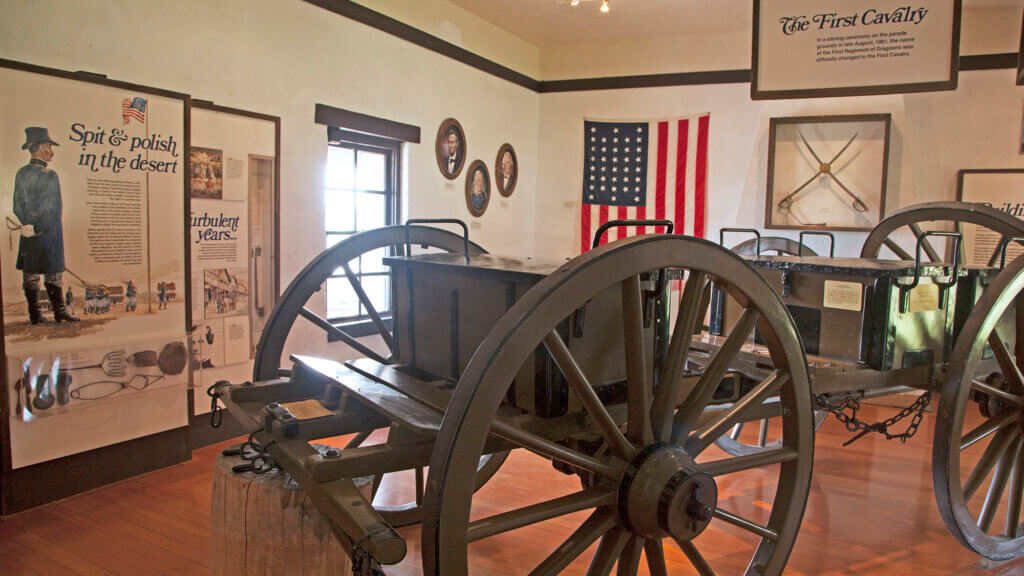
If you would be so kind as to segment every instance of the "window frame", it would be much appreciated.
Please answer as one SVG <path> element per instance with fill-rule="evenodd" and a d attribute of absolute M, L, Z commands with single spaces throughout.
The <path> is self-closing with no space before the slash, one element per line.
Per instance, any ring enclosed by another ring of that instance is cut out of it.
<path fill-rule="evenodd" d="M 360 151 L 372 153 L 383 153 L 385 157 L 385 182 L 383 191 L 352 189 L 353 193 L 379 194 L 385 197 L 385 226 L 395 225 L 399 222 L 401 199 L 401 185 L 402 141 L 345 130 L 328 126 L 328 146 L 350 149 L 354 150 L 354 162 L 358 163 L 358 155 Z M 357 316 L 337 317 L 327 317 L 326 320 L 354 338 L 378 333 L 369 315 L 364 313 Z M 327 229 L 325 224 L 325 243 L 333 234 L 346 234 L 350 236 L 358 232 L 357 212 L 353 219 L 354 229 L 349 231 L 333 230 Z M 391 308 L 393 303 L 389 301 L 387 310 L 377 310 L 386 326 L 391 329 Z M 389 272 L 374 272 L 364 273 L 360 270 L 356 275 L 361 279 L 365 276 L 388 276 Z M 331 274 L 330 279 L 338 278 L 345 279 L 345 274 Z M 329 336 L 328 342 L 338 341 L 337 337 Z M 326 196 L 329 189 L 325 184 L 322 193 Z"/>

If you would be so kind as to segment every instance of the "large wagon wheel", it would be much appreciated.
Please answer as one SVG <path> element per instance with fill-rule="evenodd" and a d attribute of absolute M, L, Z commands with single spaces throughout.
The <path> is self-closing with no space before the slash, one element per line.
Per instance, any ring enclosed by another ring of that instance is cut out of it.
<path fill-rule="evenodd" d="M 719 448 L 734 456 L 750 455 L 760 451 L 778 448 L 783 444 L 781 438 L 770 439 L 773 434 L 772 418 L 764 418 L 758 421 L 756 437 L 750 444 L 742 437 L 747 426 L 747 422 L 740 422 L 714 442 Z M 793 256 L 801 255 L 814 256 L 818 255 L 814 250 L 806 246 L 801 247 L 800 243 L 785 237 L 769 236 L 765 237 L 749 239 L 731 247 L 731 251 L 741 256 L 755 256 L 760 245 L 760 254 L 788 255 Z M 823 424 L 828 414 L 819 410 L 814 410 L 814 430 L 817 431 Z"/>
<path fill-rule="evenodd" d="M 939 509 L 946 526 L 963 545 L 990 559 L 1003 560 L 1024 555 L 1024 531 L 1021 524 L 1021 504 L 1024 497 L 1024 377 L 1021 372 L 1024 362 L 1024 257 L 1019 257 L 995 278 L 982 295 L 966 322 L 955 344 L 940 404 L 933 446 L 933 482 Z"/>
<path fill-rule="evenodd" d="M 589 573 L 607 575 L 618 560 L 621 574 L 634 574 L 643 555 L 653 574 L 667 574 L 664 538 L 670 539 L 702 576 L 716 574 L 693 540 L 710 525 L 749 540 L 752 557 L 744 574 L 763 576 L 781 575 L 799 529 L 809 488 L 813 451 L 809 381 L 804 354 L 791 317 L 769 285 L 743 259 L 708 241 L 678 236 L 645 235 L 623 240 L 586 252 L 537 284 L 504 315 L 481 344 L 461 378 L 444 419 L 433 454 L 424 503 L 423 556 L 425 574 L 451 576 L 468 574 L 468 543 L 576 512 L 589 511 L 587 519 L 534 569 L 531 574 L 558 574 L 600 538 Z M 595 479 L 579 492 L 470 522 L 473 489 L 471 473 L 490 432 L 543 457 L 562 461 L 589 473 Z M 604 439 L 606 451 L 583 452 L 541 436 L 544 426 L 528 431 L 523 420 L 495 416 L 512 380 L 532 351 L 543 342 L 585 408 L 579 417 Z M 626 405 L 605 406 L 555 328 L 583 304 L 607 289 L 621 294 L 623 333 L 607 334 L 608 340 L 625 342 Z M 653 353 L 645 349 L 640 274 L 668 267 L 689 271 L 678 317 L 657 390 L 652 391 Z M 703 318 L 700 308 L 710 280 L 721 282 L 745 310 L 698 382 L 683 385 L 682 372 L 696 322 Z M 707 446 L 772 396 L 778 396 L 783 410 L 783 446 L 752 456 L 708 461 Z M 775 369 L 730 408 L 699 421 L 721 378 L 756 323 L 764 337 Z M 718 508 L 717 483 L 749 475 L 777 484 L 768 510 L 736 501 Z"/>
<path fill-rule="evenodd" d="M 268 319 L 259 342 L 254 363 L 254 381 L 263 381 L 286 376 L 291 372 L 282 367 L 283 353 L 289 335 L 296 320 L 301 316 L 322 330 L 368 357 L 387 363 L 392 362 L 393 341 L 391 332 L 363 288 L 357 275 L 352 271 L 351 262 L 363 256 L 382 249 L 390 248 L 401 254 L 407 240 L 415 248 L 431 248 L 453 252 L 486 253 L 482 247 L 448 231 L 425 226 L 411 225 L 386 227 L 355 234 L 324 251 L 301 270 L 285 290 Z M 359 300 L 369 315 L 378 336 L 390 352 L 387 356 L 382 356 L 329 322 L 306 306 L 310 298 L 320 291 L 330 277 L 339 269 L 343 271 Z M 417 469 L 414 478 L 416 498 L 400 505 L 374 506 L 385 520 L 394 526 L 402 526 L 418 522 L 421 517 L 420 501 L 423 490 L 423 469 Z M 476 478 L 476 487 L 482 486 L 499 469 L 507 454 L 502 452 L 480 458 Z M 358 447 L 368 439 L 370 433 L 360 433 L 345 448 Z M 378 476 L 374 484 L 374 496 L 382 481 Z M 389 441 L 398 443 L 401 439 L 393 439 L 389 430 Z"/>
<path fill-rule="evenodd" d="M 880 222 L 870 233 L 863 244 L 860 256 L 864 258 L 878 258 L 882 253 L 882 247 L 886 248 L 900 260 L 914 260 L 915 245 L 901 246 L 896 237 L 904 227 L 910 231 L 916 241 L 920 241 L 929 262 L 940 262 L 946 260 L 926 238 L 922 240 L 925 231 L 922 227 L 923 223 L 943 223 L 962 233 L 964 224 L 972 224 L 996 233 L 1004 239 L 1024 236 L 1024 222 L 1017 218 L 994 208 L 981 204 L 962 202 L 947 202 L 943 201 L 916 204 L 897 211 Z M 999 256 L 998 246 L 988 259 L 989 264 L 997 263 Z M 962 253 L 960 262 L 967 262 Z"/>

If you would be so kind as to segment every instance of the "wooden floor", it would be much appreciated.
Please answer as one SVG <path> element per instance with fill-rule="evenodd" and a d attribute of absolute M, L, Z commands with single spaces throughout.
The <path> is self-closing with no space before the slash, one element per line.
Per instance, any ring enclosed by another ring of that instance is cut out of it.
<path fill-rule="evenodd" d="M 849 436 L 841 424 L 830 418 L 818 433 L 813 484 L 805 519 L 786 574 L 824 576 L 1024 575 L 1024 559 L 988 569 L 980 569 L 977 557 L 960 546 L 947 532 L 936 510 L 930 475 L 932 413 L 927 415 L 921 434 L 905 445 L 868 437 L 846 448 L 840 446 Z M 0 520 L 0 575 L 117 575 L 208 574 L 211 552 L 208 535 L 211 473 L 216 455 L 227 443 L 198 450 L 189 462 Z M 474 572 L 482 574 L 524 574 L 560 542 L 575 525 L 569 517 L 479 542 L 471 547 Z M 516 452 L 475 500 L 482 509 L 518 502 L 535 503 L 538 493 L 552 496 L 579 488 L 577 483 L 534 456 Z M 719 575 L 741 574 L 749 555 L 750 542 L 737 532 L 708 530 L 695 542 Z M 772 495 L 772 486 L 749 480 L 720 486 L 720 498 L 761 507 Z M 409 543 L 409 555 L 402 564 L 387 569 L 390 576 L 419 574 L 419 528 L 402 529 Z M 672 545 L 666 545 L 671 574 L 693 574 Z M 865 417 L 882 419 L 896 412 L 893 408 L 866 407 Z M 585 562 L 573 567 L 585 571 Z"/>

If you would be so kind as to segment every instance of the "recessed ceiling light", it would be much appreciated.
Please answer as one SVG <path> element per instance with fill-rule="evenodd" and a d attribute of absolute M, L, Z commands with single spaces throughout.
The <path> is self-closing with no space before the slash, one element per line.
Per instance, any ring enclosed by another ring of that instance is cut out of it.
<path fill-rule="evenodd" d="M 600 9 L 600 11 L 605 13 L 609 12 L 609 9 L 608 0 L 603 0 L 602 5 Z"/>
<path fill-rule="evenodd" d="M 580 2 L 580 0 L 571 0 L 570 2 L 570 6 L 578 6 Z"/>

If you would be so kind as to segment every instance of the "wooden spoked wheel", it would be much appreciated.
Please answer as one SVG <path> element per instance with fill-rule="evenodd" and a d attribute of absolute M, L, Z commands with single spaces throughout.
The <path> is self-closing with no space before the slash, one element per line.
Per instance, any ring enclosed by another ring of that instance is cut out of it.
<path fill-rule="evenodd" d="M 1024 555 L 1024 528 L 1021 524 L 1021 504 L 1024 497 L 1024 380 L 1021 370 L 1024 365 L 1024 257 L 1019 257 L 1006 267 L 985 290 L 963 327 L 954 347 L 938 413 L 933 446 L 933 482 L 940 514 L 951 533 L 965 546 L 990 559 L 1003 560 Z"/>
<path fill-rule="evenodd" d="M 411 225 L 386 227 L 355 234 L 324 251 L 299 272 L 286 289 L 269 317 L 259 343 L 254 363 L 253 381 L 264 381 L 288 376 L 291 371 L 283 367 L 285 345 L 297 319 L 302 317 L 331 337 L 350 346 L 363 355 L 385 363 L 392 363 L 393 339 L 385 319 L 377 311 L 353 270 L 353 261 L 372 253 L 379 259 L 382 249 L 390 249 L 397 254 L 403 253 L 407 238 L 414 249 L 438 249 L 450 252 L 463 252 L 467 247 L 462 237 L 447 231 L 431 227 Z M 321 291 L 327 281 L 338 270 L 342 270 L 360 302 L 370 317 L 375 333 L 389 351 L 387 355 L 380 354 L 334 325 L 308 307 L 309 299 Z M 391 526 L 402 526 L 418 522 L 421 517 L 420 504 L 424 487 L 424 469 L 415 469 L 412 489 L 401 491 L 409 500 L 398 504 L 373 506 Z M 476 487 L 482 486 L 498 470 L 508 453 L 504 452 L 481 457 L 477 467 Z M 354 436 L 344 448 L 349 449 L 362 445 L 370 439 L 372 430 Z M 395 445 L 404 441 L 401 434 L 389 429 L 386 442 Z M 472 254 L 486 253 L 484 249 L 469 241 L 468 252 Z M 379 474 L 374 480 L 373 493 L 375 498 L 384 480 Z M 403 500 L 392 493 L 390 501 Z"/>
<path fill-rule="evenodd" d="M 781 446 L 777 420 L 772 418 L 763 418 L 756 422 L 739 422 L 726 434 L 716 440 L 716 446 L 734 456 L 748 455 L 767 449 L 773 449 Z M 792 256 L 801 255 L 800 243 L 788 238 L 769 236 L 760 238 L 761 254 L 784 255 Z M 750 239 L 731 247 L 732 251 L 741 256 L 756 256 L 758 244 L 757 239 Z M 827 418 L 827 414 L 818 410 L 814 410 L 814 430 L 817 431 Z M 817 256 L 816 252 L 805 245 L 802 250 L 802 255 Z"/>
<path fill-rule="evenodd" d="M 1024 223 L 1019 219 L 997 209 L 981 204 L 961 202 L 931 202 L 913 205 L 898 211 L 881 221 L 866 238 L 860 254 L 860 258 L 876 258 L 893 255 L 902 260 L 915 260 L 915 243 L 900 244 L 900 233 L 908 229 L 915 241 L 920 241 L 928 262 L 941 262 L 949 260 L 938 252 L 927 238 L 923 238 L 927 228 L 940 227 L 946 230 L 964 233 L 964 224 L 970 224 L 995 233 L 1003 238 L 1024 237 Z M 998 263 L 999 251 L 997 247 L 988 257 L 988 264 Z M 961 256 L 960 262 L 966 263 L 971 261 Z"/>
<path fill-rule="evenodd" d="M 485 547 L 514 545 L 515 530 L 538 528 L 533 525 L 583 511 L 585 518 L 563 543 L 560 538 L 534 562 L 519 561 L 523 573 L 556 574 L 587 560 L 580 555 L 599 540 L 587 573 L 608 574 L 617 562 L 620 574 L 635 574 L 643 561 L 651 574 L 668 574 L 667 566 L 686 561 L 702 576 L 727 573 L 766 576 L 781 575 L 797 534 L 807 499 L 813 456 L 812 410 L 806 361 L 791 317 L 769 285 L 743 259 L 708 241 L 678 236 L 648 235 L 626 239 L 594 249 L 564 265 L 521 297 L 485 338 L 462 376 L 447 411 L 433 453 L 424 504 L 423 553 L 424 574 L 452 576 L 489 572 L 487 567 L 469 567 L 468 552 L 474 541 Z M 583 489 L 554 499 L 538 493 L 537 503 L 469 522 L 473 502 L 472 471 L 491 433 L 533 453 L 571 465 L 592 478 Z M 528 414 L 518 418 L 496 415 L 512 380 L 539 345 L 547 347 L 584 409 L 563 421 L 592 432 L 604 442 L 605 450 L 586 451 L 561 442 L 559 427 L 533 421 Z M 608 406 L 596 395 L 585 370 L 554 329 L 585 302 L 610 295 L 621 304 L 621 330 L 609 330 L 607 340 L 623 347 L 626 402 Z M 652 351 L 645 346 L 640 275 L 665 268 L 682 270 L 688 276 L 668 352 L 655 381 Z M 682 378 L 696 323 L 702 319 L 710 280 L 721 283 L 745 309 L 699 379 Z M 773 366 L 749 393 L 726 409 L 704 413 L 709 401 L 756 324 L 765 339 Z M 777 397 L 782 413 L 782 445 L 748 457 L 724 457 L 709 446 L 739 421 L 756 419 L 754 412 L 770 397 Z M 712 541 L 724 532 L 746 543 L 751 557 L 746 567 L 716 565 L 700 552 L 702 532 Z M 733 495 L 718 502 L 718 485 L 741 481 L 749 474 L 764 480 L 768 493 L 747 499 Z"/>

